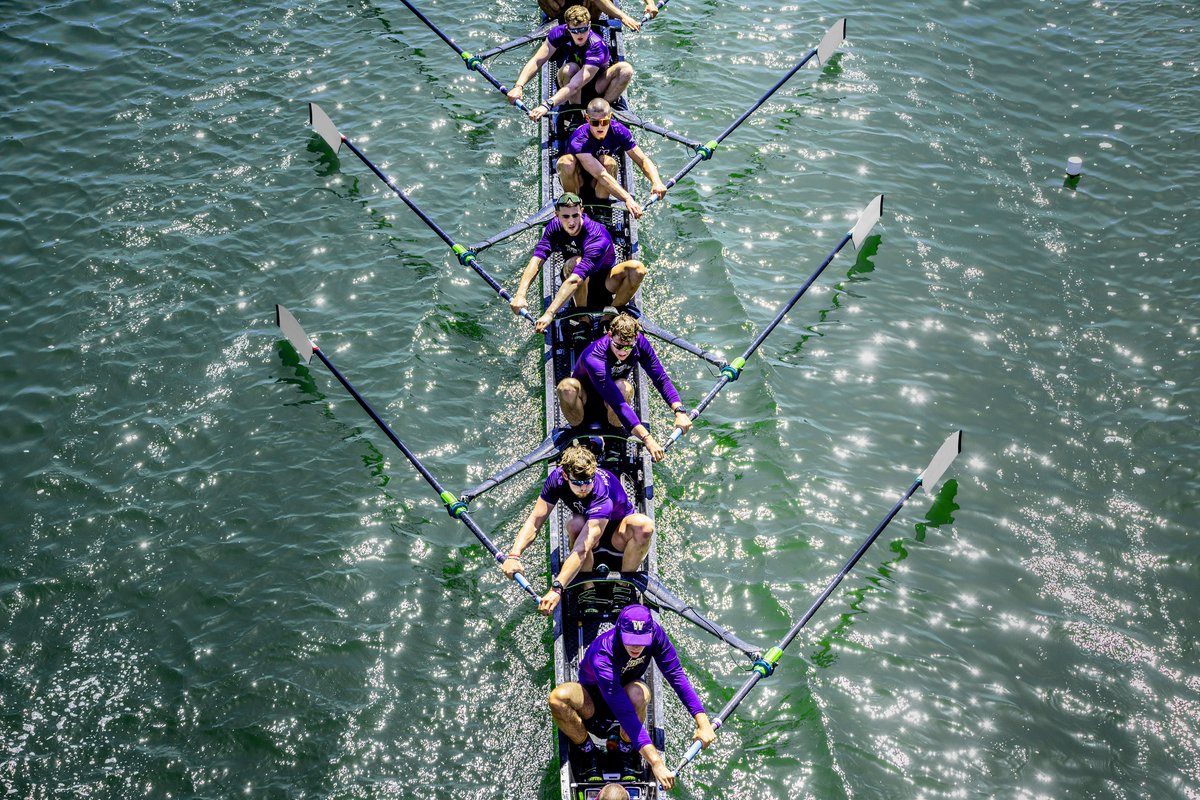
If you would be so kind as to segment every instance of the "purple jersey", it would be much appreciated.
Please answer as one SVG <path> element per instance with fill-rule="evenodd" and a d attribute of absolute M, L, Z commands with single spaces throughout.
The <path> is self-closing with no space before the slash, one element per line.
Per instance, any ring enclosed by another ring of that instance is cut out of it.
<path fill-rule="evenodd" d="M 604 226 L 583 214 L 581 230 L 574 236 L 569 236 L 556 216 L 544 228 L 542 237 L 534 248 L 533 255 L 545 261 L 553 251 L 562 254 L 564 260 L 576 257 L 581 258 L 572 272 L 585 281 L 595 275 L 605 278 L 616 262 L 616 253 L 610 234 Z"/>
<path fill-rule="evenodd" d="M 611 58 L 609 48 L 598 34 L 589 30 L 588 38 L 582 46 L 576 46 L 565 24 L 552 28 L 545 39 L 555 53 L 561 51 L 564 62 L 573 62 L 581 66 L 590 65 L 595 66 L 599 70 L 604 70 L 611 64 Z"/>
<path fill-rule="evenodd" d="M 555 467 L 548 476 L 539 497 L 552 506 L 560 501 L 576 515 L 585 517 L 589 520 L 621 520 L 633 513 L 634 510 L 620 481 L 614 474 L 603 468 L 597 468 L 591 492 L 582 498 L 575 495 L 561 467 Z"/>
<path fill-rule="evenodd" d="M 704 707 L 683 670 L 675 650 L 663 628 L 657 622 L 653 622 L 653 640 L 636 659 L 630 657 L 624 645 L 620 643 L 617 628 L 612 628 L 596 638 L 588 648 L 580 664 L 579 679 L 581 684 L 596 686 L 623 729 L 638 750 L 652 742 L 623 687 L 627 684 L 640 679 L 649 667 L 649 661 L 653 658 L 663 676 L 671 686 L 691 716 L 704 712 Z"/>
<path fill-rule="evenodd" d="M 569 140 L 566 152 L 571 154 L 588 153 L 598 160 L 607 155 L 617 159 L 623 154 L 638 146 L 628 128 L 615 119 L 610 122 L 609 130 L 603 140 L 591 135 L 589 126 L 586 122 L 575 130 Z"/>
<path fill-rule="evenodd" d="M 611 352 L 611 335 L 605 335 L 587 347 L 577 361 L 572 376 L 579 380 L 591 398 L 597 396 L 615 412 L 629 431 L 641 422 L 632 408 L 615 382 L 622 379 L 632 380 L 632 372 L 636 363 L 642 367 L 668 406 L 681 402 L 679 395 L 650 343 L 643 333 L 639 333 L 629 356 L 622 362 Z"/>

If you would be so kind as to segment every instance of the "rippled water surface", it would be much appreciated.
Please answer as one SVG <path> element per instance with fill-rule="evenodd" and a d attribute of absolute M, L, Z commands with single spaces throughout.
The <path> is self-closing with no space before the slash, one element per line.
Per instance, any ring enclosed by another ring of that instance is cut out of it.
<path fill-rule="evenodd" d="M 660 560 L 670 586 L 747 639 L 777 642 L 955 428 L 964 429 L 964 450 L 934 501 L 917 494 L 673 793 L 688 798 L 1200 798 L 1200 672 L 1197 668 L 1197 392 L 1200 87 L 1194 3 L 880 3 L 869 8 L 676 1 L 628 45 L 635 109 L 697 139 L 712 138 L 846 14 L 849 38 L 833 65 L 800 73 L 648 214 L 642 227 L 646 307 L 684 336 L 730 356 L 740 352 L 830 250 L 874 194 L 887 195 L 879 235 L 860 254 L 847 247 L 658 471 Z M 558 797 L 545 695 L 552 677 L 549 629 L 322 366 L 301 367 L 274 327 L 273 304 L 283 302 L 449 489 L 468 486 L 540 439 L 539 345 L 435 237 L 346 151 L 335 161 L 305 125 L 311 99 L 453 235 L 471 242 L 534 209 L 538 190 L 534 130 L 399 3 L 145 4 L 13 2 L 0 22 L 5 117 L 1 134 L 0 451 L 7 507 L 0 519 L 0 781 L 16 797 Z M 421 6 L 467 48 L 482 50 L 530 27 L 533 3 L 442 0 Z M 744 675 L 725 648 L 667 621 L 706 703 L 718 709 Z M 474 505 L 480 525 L 506 543 L 533 499 L 540 475 L 526 474 Z M 529 235 L 487 252 L 485 264 L 511 286 L 533 241 Z M 686 401 L 700 399 L 714 375 L 674 351 L 666 358 Z M 669 175 L 690 155 L 681 145 L 642 136 L 644 148 Z M 689 722 L 673 703 L 668 760 L 683 752 Z M 528 50 L 491 63 L 510 83 Z M 1069 155 L 1085 159 L 1081 180 L 1063 180 Z"/>

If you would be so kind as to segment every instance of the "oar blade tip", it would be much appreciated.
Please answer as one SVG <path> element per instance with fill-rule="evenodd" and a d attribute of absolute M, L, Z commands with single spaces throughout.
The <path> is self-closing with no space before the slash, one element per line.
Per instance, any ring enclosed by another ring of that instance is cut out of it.
<path fill-rule="evenodd" d="M 847 19 L 843 18 L 828 29 L 817 48 L 817 58 L 820 64 L 824 65 L 833 54 L 840 47 L 846 36 L 846 29 Z"/>
<path fill-rule="evenodd" d="M 935 493 L 937 485 L 945 472 L 961 452 L 962 444 L 962 430 L 960 429 L 949 436 L 942 445 L 920 477 L 921 484 L 926 494 L 931 496 Z"/>
<path fill-rule="evenodd" d="M 855 249 L 861 249 L 862 245 L 881 218 L 882 214 L 884 194 L 880 194 L 867 205 L 861 213 L 851 233 Z"/>
<path fill-rule="evenodd" d="M 276 304 L 276 323 L 303 361 L 308 364 L 311 360 L 315 347 L 292 313 L 282 305 Z"/>
<path fill-rule="evenodd" d="M 342 140 L 342 136 L 328 115 L 315 103 L 309 103 L 310 126 L 317 132 L 333 151 L 335 154 L 339 151 Z"/>

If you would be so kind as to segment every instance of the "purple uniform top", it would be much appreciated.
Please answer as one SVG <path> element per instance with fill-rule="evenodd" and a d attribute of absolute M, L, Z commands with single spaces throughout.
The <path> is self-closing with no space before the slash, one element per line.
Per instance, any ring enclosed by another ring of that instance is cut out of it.
<path fill-rule="evenodd" d="M 564 61 L 571 61 L 581 66 L 588 65 L 596 66 L 600 71 L 605 69 L 612 63 L 609 49 L 600 36 L 593 31 L 589 31 L 588 38 L 582 46 L 576 46 L 572 37 L 564 23 L 551 29 L 547 36 L 546 41 L 555 52 L 562 51 Z"/>
<path fill-rule="evenodd" d="M 570 509 L 573 514 L 585 517 L 589 520 L 621 520 L 635 511 L 620 481 L 614 474 L 603 468 L 597 468 L 591 492 L 582 498 L 575 495 L 561 467 L 557 467 L 549 473 L 539 497 L 551 505 L 561 502 Z"/>
<path fill-rule="evenodd" d="M 605 335 L 587 347 L 577 361 L 572 374 L 589 394 L 589 399 L 598 395 L 608 407 L 614 411 L 629 431 L 641 422 L 615 381 L 622 379 L 629 380 L 635 364 L 640 364 L 669 407 L 681 401 L 679 395 L 650 343 L 643 333 L 639 333 L 629 356 L 622 363 L 611 351 L 611 335 Z"/>
<path fill-rule="evenodd" d="M 567 152 L 572 154 L 587 153 L 599 160 L 606 155 L 616 158 L 638 146 L 628 128 L 613 118 L 607 134 L 602 140 L 591 135 L 589 126 L 586 122 L 573 132 L 568 143 Z"/>
<path fill-rule="evenodd" d="M 534 248 L 533 255 L 545 261 L 553 251 L 561 253 L 564 259 L 580 257 L 572 273 L 587 281 L 595 274 L 605 278 L 616 262 L 616 252 L 609 232 L 603 225 L 582 214 L 582 229 L 574 236 L 569 236 L 556 216 L 544 228 L 542 237 Z"/>
<path fill-rule="evenodd" d="M 704 707 L 683 670 L 675 650 L 663 628 L 657 622 L 653 622 L 653 640 L 636 659 L 630 657 L 623 644 L 619 643 L 617 628 L 612 628 L 599 636 L 588 648 L 580 665 L 579 679 L 581 684 L 596 686 L 623 729 L 638 750 L 652 742 L 623 686 L 640 679 L 649 667 L 649 661 L 653 658 L 663 676 L 671 686 L 691 716 L 704 712 Z"/>

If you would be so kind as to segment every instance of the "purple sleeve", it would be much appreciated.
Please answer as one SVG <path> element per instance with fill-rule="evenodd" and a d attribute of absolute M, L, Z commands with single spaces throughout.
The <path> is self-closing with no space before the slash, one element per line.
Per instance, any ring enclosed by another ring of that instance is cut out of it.
<path fill-rule="evenodd" d="M 636 710 L 620 682 L 619 676 L 615 675 L 610 653 L 607 657 L 595 658 L 592 663 L 597 679 L 597 685 L 601 694 L 623 729 L 638 750 L 648 744 L 652 744 L 652 740 L 638 716 Z"/>
<path fill-rule="evenodd" d="M 588 234 L 584 240 L 580 259 L 573 270 L 573 274 L 579 276 L 581 280 L 587 281 L 592 275 L 610 270 L 615 262 L 615 252 L 611 241 L 602 225 L 593 222 L 589 227 Z M 614 252 L 611 258 L 609 251 Z"/>
<path fill-rule="evenodd" d="M 646 372 L 664 400 L 669 406 L 681 401 L 680 397 L 659 359 L 656 353 L 644 334 L 639 333 L 637 343 L 640 364 Z"/>
<path fill-rule="evenodd" d="M 588 46 L 584 58 L 583 65 L 593 65 L 602 70 L 606 68 L 610 62 L 610 53 L 607 46 L 600 37 L 593 32 L 589 37 Z"/>
<path fill-rule="evenodd" d="M 561 488 L 563 479 L 562 471 L 560 467 L 556 467 L 550 473 L 545 481 L 539 497 L 551 505 L 555 505 L 558 500 L 558 492 Z"/>
<path fill-rule="evenodd" d="M 630 431 L 641 422 L 625 398 L 621 390 L 612 379 L 607 368 L 606 351 L 611 339 L 606 335 L 590 346 L 579 361 L 590 384 L 598 393 L 605 404 L 615 412 L 627 429 Z"/>
<path fill-rule="evenodd" d="M 631 150 L 638 146 L 628 128 L 615 120 L 612 123 L 611 128 L 606 139 L 610 137 L 616 136 L 617 147 L 615 149 L 623 153 Z"/>
<path fill-rule="evenodd" d="M 586 122 L 574 131 L 569 138 L 567 147 L 565 152 L 569 154 L 577 154 L 583 151 L 588 138 L 587 122 Z"/>
<path fill-rule="evenodd" d="M 705 712 L 703 705 L 682 668 L 675 649 L 661 626 L 655 624 L 655 630 L 653 646 L 656 651 L 655 660 L 661 672 L 691 716 Z"/>
<path fill-rule="evenodd" d="M 545 226 L 542 236 L 533 251 L 533 256 L 540 258 L 544 261 L 549 257 L 552 251 L 552 235 L 558 222 L 557 217 Z"/>
<path fill-rule="evenodd" d="M 564 24 L 555 27 L 551 29 L 546 38 L 547 42 L 551 48 L 558 49 L 570 42 L 569 34 L 567 30 L 567 26 Z"/>

